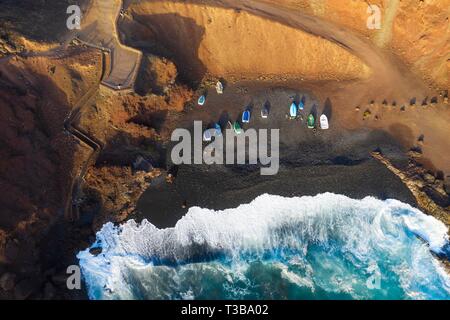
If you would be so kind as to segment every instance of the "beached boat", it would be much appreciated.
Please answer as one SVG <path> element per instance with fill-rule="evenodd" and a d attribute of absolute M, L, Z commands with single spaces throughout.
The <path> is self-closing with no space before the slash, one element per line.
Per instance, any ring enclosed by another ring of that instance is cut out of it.
<path fill-rule="evenodd" d="M 218 123 L 215 123 L 215 136 L 218 137 L 222 136 L 222 132 L 221 127 Z"/>
<path fill-rule="evenodd" d="M 203 141 L 211 141 L 212 138 L 211 131 L 210 129 L 206 129 L 203 134 Z"/>
<path fill-rule="evenodd" d="M 199 97 L 198 101 L 198 105 L 203 106 L 206 100 L 206 97 L 203 95 Z"/>
<path fill-rule="evenodd" d="M 324 114 L 323 113 L 320 117 L 320 125 L 321 129 L 325 130 L 329 128 L 329 125 L 327 116 Z"/>
<path fill-rule="evenodd" d="M 269 111 L 267 107 L 265 105 L 261 111 L 261 117 L 264 118 L 268 118 Z"/>
<path fill-rule="evenodd" d="M 307 124 L 308 128 L 314 128 L 315 126 L 315 119 L 313 115 L 311 114 L 310 113 L 307 119 Z"/>
<path fill-rule="evenodd" d="M 245 110 L 242 115 L 242 122 L 245 123 L 249 123 L 250 119 L 250 112 L 249 110 Z"/>
<path fill-rule="evenodd" d="M 216 84 L 216 90 L 218 94 L 223 94 L 223 85 L 219 80 Z"/>
<path fill-rule="evenodd" d="M 304 108 L 304 99 L 301 99 L 299 103 L 298 108 L 299 110 L 303 110 Z"/>
<path fill-rule="evenodd" d="M 291 106 L 290 107 L 290 115 L 291 119 L 296 118 L 297 116 L 297 107 L 295 103 L 296 102 L 292 102 Z"/>
<path fill-rule="evenodd" d="M 242 129 L 241 126 L 238 121 L 235 121 L 233 125 L 233 129 L 235 133 L 236 134 L 240 134 L 242 133 Z"/>

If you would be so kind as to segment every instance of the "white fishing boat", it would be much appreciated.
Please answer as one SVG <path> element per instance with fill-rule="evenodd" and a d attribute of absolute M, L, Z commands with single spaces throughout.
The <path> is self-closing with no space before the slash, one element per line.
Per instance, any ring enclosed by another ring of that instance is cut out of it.
<path fill-rule="evenodd" d="M 328 129 L 329 129 L 329 124 L 327 116 L 324 114 L 323 113 L 320 117 L 320 125 L 321 129 L 325 130 Z"/>
<path fill-rule="evenodd" d="M 203 141 L 211 141 L 212 137 L 211 131 L 210 129 L 206 129 L 203 134 Z"/>
<path fill-rule="evenodd" d="M 222 85 L 221 81 L 218 81 L 216 84 L 216 90 L 218 94 L 223 94 L 223 83 Z"/>
<path fill-rule="evenodd" d="M 295 119 L 297 116 L 297 104 L 296 106 L 295 102 L 292 102 L 291 106 L 290 104 L 290 112 L 289 114 L 291 119 Z"/>
<path fill-rule="evenodd" d="M 261 117 L 265 119 L 266 118 L 268 118 L 269 111 L 267 107 L 263 107 L 263 109 L 261 111 Z"/>

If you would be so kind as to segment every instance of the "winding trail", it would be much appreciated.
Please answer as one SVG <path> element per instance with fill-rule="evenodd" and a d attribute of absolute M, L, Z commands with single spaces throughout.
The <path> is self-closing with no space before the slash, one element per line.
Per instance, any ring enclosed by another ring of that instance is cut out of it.
<path fill-rule="evenodd" d="M 63 57 L 69 43 L 76 38 L 84 45 L 102 51 L 102 66 L 101 77 L 80 99 L 72 109 L 64 122 L 64 129 L 72 135 L 90 147 L 93 151 L 85 162 L 76 178 L 72 181 L 64 208 L 64 215 L 67 220 L 75 221 L 79 219 L 79 197 L 88 167 L 94 162 L 104 147 L 104 143 L 88 133 L 78 125 L 82 110 L 93 100 L 101 84 L 113 90 L 128 90 L 134 86 L 142 53 L 136 49 L 123 46 L 118 39 L 117 22 L 122 6 L 122 0 L 94 0 L 88 11 L 91 15 L 84 32 L 77 35 L 71 33 L 65 40 L 62 45 L 44 52 L 29 52 L 18 55 L 25 57 L 54 57 L 59 58 Z M 0 62 L 7 62 L 13 55 L 1 58 Z"/>
<path fill-rule="evenodd" d="M 78 220 L 79 216 L 78 200 L 89 164 L 93 163 L 101 151 L 104 147 L 104 143 L 88 133 L 77 125 L 81 116 L 81 112 L 92 100 L 95 96 L 102 82 L 105 77 L 108 52 L 102 50 L 101 61 L 102 68 L 100 77 L 97 81 L 78 101 L 71 110 L 69 114 L 64 121 L 64 130 L 68 132 L 94 150 L 85 162 L 76 178 L 72 181 L 64 208 L 64 215 L 67 220 L 74 221 Z M 16 55 L 25 58 L 40 57 L 59 58 L 63 57 L 67 48 L 67 43 L 55 48 L 51 49 L 47 51 L 18 53 Z M 9 55 L 0 59 L 0 63 L 7 63 L 14 55 Z"/>
<path fill-rule="evenodd" d="M 90 6 L 86 18 L 83 18 L 83 24 L 88 25 L 77 35 L 71 38 L 77 38 L 83 45 L 102 51 L 102 69 L 101 76 L 97 83 L 82 97 L 74 107 L 64 122 L 64 126 L 65 130 L 89 146 L 93 151 L 83 165 L 78 175 L 72 182 L 65 206 L 65 216 L 67 220 L 75 221 L 79 219 L 79 198 L 86 173 L 89 166 L 94 163 L 104 146 L 103 142 L 90 135 L 77 125 L 83 108 L 91 102 L 98 90 L 101 84 L 113 90 L 125 90 L 133 88 L 136 79 L 140 64 L 142 53 L 138 50 L 124 46 L 120 43 L 117 30 L 117 23 L 122 7 L 122 0 L 94 0 Z"/>
<path fill-rule="evenodd" d="M 90 88 L 88 92 L 81 98 L 73 108 L 64 122 L 64 129 L 83 142 L 90 147 L 93 151 L 83 165 L 77 177 L 72 181 L 69 194 L 66 201 L 65 210 L 64 210 L 66 219 L 73 221 L 79 220 L 79 214 L 78 201 L 85 175 L 90 164 L 94 162 L 104 147 L 104 143 L 89 134 L 77 125 L 81 116 L 81 112 L 92 100 L 96 95 L 102 80 L 105 75 L 105 52 L 102 52 L 102 70 L 101 75 L 96 84 Z"/>

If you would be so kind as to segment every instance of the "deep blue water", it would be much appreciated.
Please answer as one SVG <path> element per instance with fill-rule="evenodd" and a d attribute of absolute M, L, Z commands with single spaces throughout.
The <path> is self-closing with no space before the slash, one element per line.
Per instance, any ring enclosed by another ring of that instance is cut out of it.
<path fill-rule="evenodd" d="M 78 256 L 91 299 L 450 299 L 450 278 L 432 252 L 443 255 L 448 245 L 447 229 L 444 224 L 408 205 L 395 200 L 382 201 L 369 197 L 362 200 L 354 200 L 344 196 L 327 193 L 311 197 L 287 198 L 264 194 L 248 204 L 222 211 L 215 211 L 193 207 L 173 228 L 159 229 L 144 220 L 140 225 L 131 220 L 120 226 L 104 225 L 92 247 L 102 247 L 102 253 L 94 257 L 88 250 L 80 252 Z"/>

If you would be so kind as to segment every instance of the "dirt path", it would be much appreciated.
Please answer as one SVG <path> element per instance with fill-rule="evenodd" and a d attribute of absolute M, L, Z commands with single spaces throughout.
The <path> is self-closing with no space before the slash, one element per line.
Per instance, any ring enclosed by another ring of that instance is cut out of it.
<path fill-rule="evenodd" d="M 76 37 L 85 44 L 93 47 L 110 52 L 111 64 L 111 68 L 101 83 L 115 90 L 132 88 L 138 72 L 142 55 L 140 51 L 123 45 L 120 42 L 117 29 L 117 20 L 123 5 L 121 0 L 93 0 L 93 1 L 82 21 L 82 29 Z"/>
<path fill-rule="evenodd" d="M 65 207 L 65 218 L 71 221 L 76 221 L 79 217 L 79 210 L 77 201 L 79 197 L 84 179 L 88 168 L 95 160 L 105 145 L 101 141 L 90 135 L 77 125 L 81 112 L 92 100 L 95 97 L 101 82 L 105 75 L 105 52 L 102 56 L 102 73 L 95 86 L 92 87 L 77 103 L 72 109 L 70 113 L 64 122 L 64 129 L 78 139 L 90 147 L 93 151 L 83 165 L 77 177 L 72 182 L 70 189 L 70 194 L 67 198 L 67 201 Z"/>

